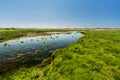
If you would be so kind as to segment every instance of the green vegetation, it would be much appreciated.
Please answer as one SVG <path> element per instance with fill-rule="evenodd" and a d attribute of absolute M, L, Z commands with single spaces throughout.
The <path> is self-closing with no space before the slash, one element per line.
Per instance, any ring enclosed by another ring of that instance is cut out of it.
<path fill-rule="evenodd" d="M 34 37 L 36 35 L 38 35 L 43 34 L 41 35 L 46 34 L 48 34 L 45 32 L 61 32 L 75 30 L 73 29 L 35 29 L 37 28 L 30 29 L 32 28 L 28 29 L 30 28 L 23 29 L 17 28 L 5 28 L 7 29 L 3 28 L 4 29 L 0 28 L 0 41 L 11 39 L 23 36 L 26 36 L 30 34 L 34 34 L 35 33 Z"/>
<path fill-rule="evenodd" d="M 20 29 L 16 30 L 10 29 L 6 30 L 4 29 L 0 29 L 0 41 L 7 40 L 9 39 L 18 37 L 23 36 L 27 33 L 27 30 L 18 30 Z"/>
<path fill-rule="evenodd" d="M 0 80 L 120 80 L 120 49 L 119 44 L 120 46 L 120 30 L 89 30 L 85 32 L 82 33 L 85 33 L 85 36 L 79 40 L 79 41 L 74 44 L 71 45 L 66 48 L 60 49 L 53 51 L 53 54 L 48 58 L 44 60 L 43 61 L 42 63 L 31 67 L 25 67 L 21 68 L 18 70 L 14 70 L 2 75 L 0 78 Z"/>

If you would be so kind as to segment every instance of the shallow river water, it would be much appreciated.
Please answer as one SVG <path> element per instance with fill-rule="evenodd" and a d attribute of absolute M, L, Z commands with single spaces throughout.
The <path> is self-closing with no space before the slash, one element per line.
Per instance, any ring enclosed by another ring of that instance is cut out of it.
<path fill-rule="evenodd" d="M 29 62 L 30 64 L 33 61 L 39 61 L 43 59 L 48 56 L 51 52 L 53 50 L 66 47 L 71 44 L 77 42 L 79 38 L 83 36 L 81 33 L 76 32 L 72 32 L 68 34 L 64 33 L 62 33 L 58 34 L 54 33 L 50 35 L 37 36 L 33 37 L 24 37 L 16 39 L 6 41 L 2 42 L 0 42 L 0 70 L 1 70 L 5 67 L 7 66 L 12 67 L 15 65 L 20 65 L 20 64 Z"/>

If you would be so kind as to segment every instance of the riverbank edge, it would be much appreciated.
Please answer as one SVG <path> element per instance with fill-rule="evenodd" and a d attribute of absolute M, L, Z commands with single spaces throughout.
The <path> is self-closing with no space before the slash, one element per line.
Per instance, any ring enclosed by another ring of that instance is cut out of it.
<path fill-rule="evenodd" d="M 20 68 L 24 66 L 25 67 L 36 65 L 39 63 L 41 68 L 46 66 L 46 65 L 51 63 L 54 58 L 52 57 L 54 56 L 49 55 L 49 56 L 41 60 L 37 60 L 39 61 L 32 64 L 34 65 L 26 65 L 26 64 L 21 66 L 19 63 L 19 65 L 15 64 L 13 67 L 12 64 L 9 63 L 5 68 L 5 65 L 2 69 L 2 66 L 0 69 L 0 71 L 1 69 L 0 74 L 3 74 L 11 71 L 15 69 L 15 70 Z M 32 56 L 34 53 L 36 55 L 40 53 L 41 51 L 42 50 L 37 50 L 33 52 L 29 52 L 24 55 L 21 53 L 19 54 L 21 55 L 17 55 L 17 56 L 13 58 L 10 58 L 3 60 L 7 62 L 7 60 L 10 62 L 14 62 L 14 60 L 19 59 L 20 59 L 24 56 L 28 56 L 26 55 Z M 55 32 L 45 32 L 45 34 L 43 33 L 45 35 L 60 34 L 69 34 L 73 32 L 73 31 L 59 32 L 53 31 Z M 42 36 L 44 35 L 35 35 L 33 36 L 26 36 L 29 37 Z M 25 36 L 21 36 L 23 37 L 18 37 L 20 38 L 27 37 Z M 50 54 L 52 54 L 52 51 L 50 51 Z M 16 39 L 15 37 L 14 39 Z M 55 51 L 54 49 L 53 51 Z M 78 32 L 78 31 L 77 30 L 77 32 Z M 34 33 L 33 32 L 33 34 L 34 34 Z M 18 39 L 18 38 L 17 37 L 17 39 Z M 60 47 L 60 49 L 61 49 L 61 48 Z M 27 62 L 27 61 L 26 60 L 26 62 Z M 17 63 L 17 62 L 16 61 L 16 63 Z M 16 65 L 16 66 L 15 67 L 15 65 Z M 8 66 L 10 67 L 7 67 Z M 2 72 L 2 70 L 3 70 L 3 71 Z"/>
<path fill-rule="evenodd" d="M 54 59 L 55 58 L 54 53 L 54 51 L 52 55 L 52 56 L 48 58 L 46 58 L 45 61 L 44 59 L 42 63 L 43 63 L 43 67 L 38 67 L 42 69 L 46 67 L 44 66 L 48 66 Z M 48 65 L 44 64 L 44 61 L 47 62 L 49 63 L 47 64 Z M 50 62 L 50 63 L 48 62 L 49 60 Z M 73 45 L 72 43 L 71 45 Z M 57 51 L 56 49 L 55 51 Z M 59 51 L 59 50 L 58 49 L 58 51 Z M 39 64 L 39 66 L 40 66 L 40 65 Z"/>

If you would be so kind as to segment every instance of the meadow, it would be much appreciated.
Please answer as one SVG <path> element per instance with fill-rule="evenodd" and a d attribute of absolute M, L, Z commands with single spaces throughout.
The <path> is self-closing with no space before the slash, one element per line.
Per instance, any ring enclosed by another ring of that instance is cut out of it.
<path fill-rule="evenodd" d="M 49 28 L 44 29 L 30 28 L 25 29 L 27 28 L 5 28 L 7 29 L 3 28 L 0 28 L 0 42 L 2 42 L 2 41 L 16 38 L 24 36 L 27 36 L 33 34 L 35 35 L 33 36 L 38 35 L 42 35 L 40 34 L 44 35 L 42 34 L 48 34 L 45 32 L 60 32 L 71 31 L 74 29 L 66 29 L 68 28 L 64 29 L 47 29 Z"/>
<path fill-rule="evenodd" d="M 14 70 L 8 71 L 7 73 L 3 74 L 0 76 L 0 80 L 120 80 L 120 38 L 120 29 L 85 29 L 83 30 L 76 30 L 84 33 L 84 37 L 80 38 L 77 42 L 65 48 L 54 50 L 56 51 L 52 51 L 52 55 L 49 57 L 45 59 L 39 64 L 25 67 L 17 68 Z M 6 37 L 6 34 L 3 35 L 3 37 L 5 36 Z M 17 36 L 12 36 L 12 38 L 15 37 Z M 27 31 L 25 31 L 25 33 L 26 35 Z M 4 38 L 5 39 L 10 39 L 8 38 Z M 24 32 L 22 33 L 23 35 L 24 33 Z M 9 33 L 8 37 L 10 35 Z M 0 34 L 1 35 L 1 31 Z"/>

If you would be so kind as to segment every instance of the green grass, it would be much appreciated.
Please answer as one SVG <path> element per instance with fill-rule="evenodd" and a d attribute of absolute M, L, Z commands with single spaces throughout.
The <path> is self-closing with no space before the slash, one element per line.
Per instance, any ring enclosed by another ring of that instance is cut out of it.
<path fill-rule="evenodd" d="M 27 35 L 27 34 L 32 32 L 33 33 L 37 33 L 37 31 L 33 29 L 34 30 L 30 29 L 0 29 L 0 41 L 2 41 L 15 38 Z M 40 32 L 40 31 L 39 30 L 39 32 Z"/>
<path fill-rule="evenodd" d="M 39 29 L 35 28 L 31 29 L 32 28 L 28 29 L 30 28 L 23 29 L 17 28 L 5 28 L 7 29 L 3 28 L 3 30 L 1 27 L 0 32 L 0 41 L 8 40 L 11 39 L 23 36 L 27 36 L 27 34 L 32 33 L 37 33 L 35 34 L 41 33 L 42 34 L 47 34 L 44 32 L 59 32 L 70 31 L 73 29 Z M 40 35 L 41 34 L 39 34 L 39 35 Z"/>
<path fill-rule="evenodd" d="M 60 49 L 53 51 L 51 58 L 44 59 L 42 63 L 32 67 L 24 67 L 17 70 L 14 70 L 9 72 L 5 74 L 0 77 L 1 80 L 120 80 L 120 30 L 101 30 L 99 31 L 91 30 L 86 32 L 85 31 L 85 36 L 79 40 L 79 41 L 74 44 L 73 44 L 66 48 Z"/>

